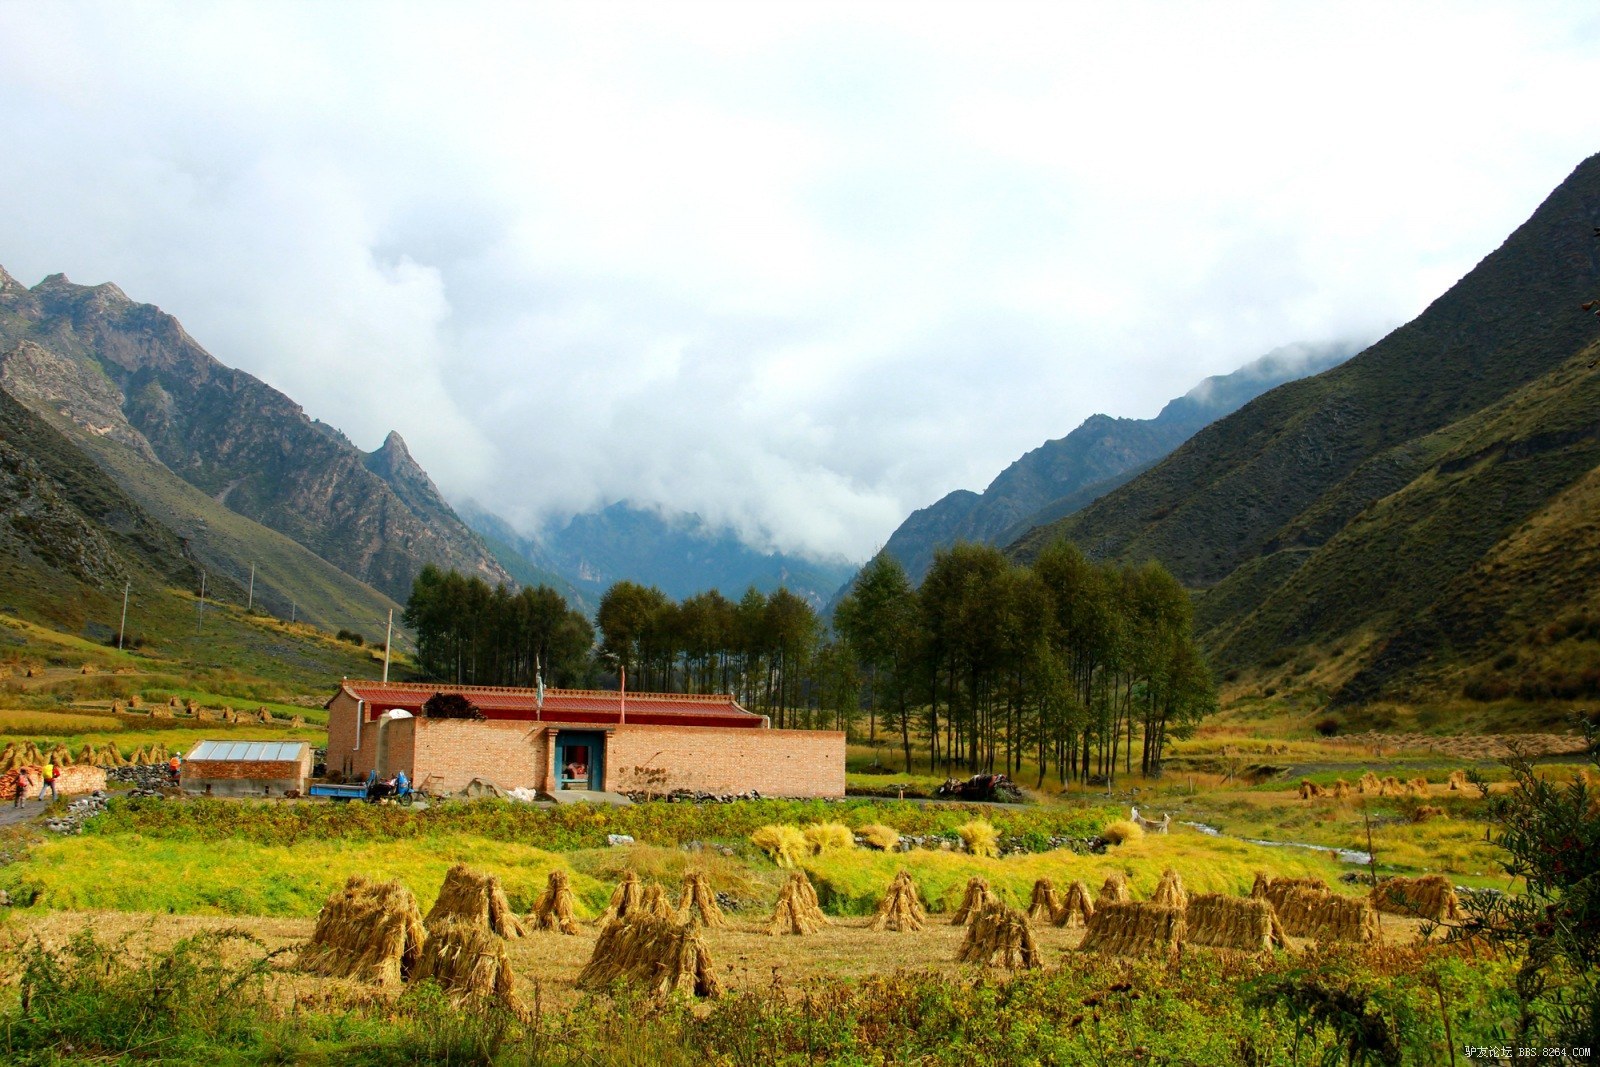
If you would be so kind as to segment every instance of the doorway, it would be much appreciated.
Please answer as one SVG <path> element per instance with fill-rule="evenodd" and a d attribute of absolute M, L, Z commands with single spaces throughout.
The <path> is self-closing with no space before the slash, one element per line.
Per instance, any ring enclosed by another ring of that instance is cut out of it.
<path fill-rule="evenodd" d="M 562 731 L 556 737 L 555 765 L 559 789 L 601 791 L 604 781 L 604 732 Z"/>

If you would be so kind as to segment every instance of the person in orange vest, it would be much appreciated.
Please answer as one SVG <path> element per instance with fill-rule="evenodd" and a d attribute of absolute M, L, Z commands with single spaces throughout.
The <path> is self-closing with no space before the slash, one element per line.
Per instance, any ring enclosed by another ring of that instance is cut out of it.
<path fill-rule="evenodd" d="M 180 780 L 181 759 L 177 754 L 173 754 L 169 760 L 168 767 L 169 777 L 173 784 L 178 784 Z"/>
<path fill-rule="evenodd" d="M 40 792 L 37 799 L 42 800 L 47 789 L 55 799 L 59 799 L 59 794 L 57 788 L 57 779 L 59 775 L 59 770 L 52 761 L 47 761 L 42 768 Z"/>

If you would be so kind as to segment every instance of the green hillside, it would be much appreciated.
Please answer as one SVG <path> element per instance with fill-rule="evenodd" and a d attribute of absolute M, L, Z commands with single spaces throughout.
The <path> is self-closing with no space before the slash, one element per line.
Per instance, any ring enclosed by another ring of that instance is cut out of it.
<path fill-rule="evenodd" d="M 1600 451 L 1600 371 L 1594 368 L 1596 321 L 1577 306 L 1600 292 L 1600 156 L 1585 161 L 1505 243 L 1413 321 L 1337 369 L 1280 387 L 1204 430 L 1139 478 L 1062 521 L 1032 530 L 1012 546 L 1026 560 L 1057 536 L 1069 538 L 1100 559 L 1160 560 L 1200 595 L 1196 621 L 1215 660 L 1225 671 L 1253 670 L 1259 683 L 1312 688 L 1337 702 L 1470 691 L 1481 698 L 1564 699 L 1600 694 L 1600 672 L 1586 683 L 1591 657 L 1580 649 L 1600 570 L 1600 545 L 1588 510 Z M 1571 619 L 1576 637 L 1530 646 L 1529 635 Z"/>

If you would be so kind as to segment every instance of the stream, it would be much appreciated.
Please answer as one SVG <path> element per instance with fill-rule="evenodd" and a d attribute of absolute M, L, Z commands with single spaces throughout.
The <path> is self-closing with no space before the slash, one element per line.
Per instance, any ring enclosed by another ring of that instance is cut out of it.
<path fill-rule="evenodd" d="M 1235 837 L 1235 839 L 1262 846 L 1304 849 L 1329 853 L 1335 856 L 1340 862 L 1356 865 L 1369 865 L 1372 861 L 1371 855 L 1365 851 L 1302 843 Z M 1218 837 L 1229 836 L 1217 828 L 1200 822 L 1184 821 L 1179 824 L 1192 828 L 1205 835 Z"/>

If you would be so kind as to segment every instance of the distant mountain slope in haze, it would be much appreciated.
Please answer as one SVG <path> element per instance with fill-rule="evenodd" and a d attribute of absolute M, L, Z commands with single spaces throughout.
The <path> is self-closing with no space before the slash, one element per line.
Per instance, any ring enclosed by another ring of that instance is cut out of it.
<path fill-rule="evenodd" d="M 729 530 L 718 530 L 694 514 L 669 515 L 619 502 L 600 510 L 574 516 L 563 525 L 536 538 L 520 536 L 502 520 L 488 514 L 464 508 L 477 529 L 493 540 L 510 545 L 539 571 L 558 574 L 579 592 L 582 603 L 592 608 L 611 585 L 623 579 L 657 587 L 675 600 L 715 588 L 735 600 L 751 585 L 767 594 L 783 586 L 820 609 L 834 590 L 856 570 L 855 565 L 845 560 L 817 561 L 786 554 L 761 552 L 748 546 Z"/>
<path fill-rule="evenodd" d="M 1600 576 L 1596 539 L 1584 532 L 1572 501 L 1585 495 L 1599 461 L 1600 404 L 1592 344 L 1600 329 L 1577 305 L 1600 294 L 1600 162 L 1600 155 L 1583 162 L 1501 246 L 1411 322 L 1336 369 L 1276 389 L 1205 429 L 1143 475 L 1059 522 L 1031 531 L 1011 548 L 1028 560 L 1052 539 L 1065 536 L 1096 558 L 1136 562 L 1154 557 L 1202 594 L 1197 615 L 1205 640 L 1223 666 L 1264 666 L 1290 648 L 1325 649 L 1332 660 L 1318 683 L 1348 702 L 1394 691 L 1419 678 L 1446 678 L 1510 639 L 1504 628 L 1533 603 L 1547 620 L 1587 608 L 1582 596 Z M 1531 567 L 1529 538 L 1569 551 Z"/>
<path fill-rule="evenodd" d="M 83 444 L 110 440 L 152 466 L 160 466 L 227 508 L 282 533 L 351 576 L 403 601 L 423 564 L 433 562 L 498 582 L 510 579 L 477 536 L 458 519 L 394 433 L 376 453 L 364 454 L 333 429 L 309 419 L 295 402 L 246 373 L 223 366 L 188 336 L 176 319 L 150 305 L 134 303 L 114 285 L 78 286 L 55 274 L 29 290 L 0 271 L 0 381 L 24 404 L 55 417 L 59 426 Z"/>
<path fill-rule="evenodd" d="M 1282 383 L 1325 370 L 1354 354 L 1358 345 L 1343 343 L 1322 345 L 1298 344 L 1278 349 L 1232 373 L 1208 378 L 1182 397 L 1171 401 L 1152 419 L 1116 418 L 1096 413 L 1069 434 L 1030 451 L 1001 472 L 981 495 L 961 489 L 912 514 L 890 537 L 883 550 L 900 562 L 914 582 L 925 576 L 936 550 L 962 540 L 1005 544 L 1035 525 L 1069 514 L 1173 450 L 1202 427 Z"/>

